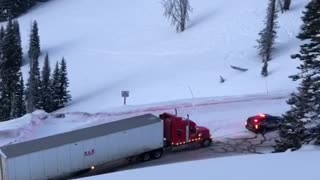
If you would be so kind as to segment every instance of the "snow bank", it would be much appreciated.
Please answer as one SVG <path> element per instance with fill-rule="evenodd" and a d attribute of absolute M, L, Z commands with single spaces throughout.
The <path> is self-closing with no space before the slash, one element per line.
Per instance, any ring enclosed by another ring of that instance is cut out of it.
<path fill-rule="evenodd" d="M 255 155 L 237 156 L 196 161 L 172 164 L 125 171 L 90 177 L 81 179 L 86 180 L 103 180 L 107 179 L 118 180 L 137 179 L 142 180 L 159 179 L 171 179 L 175 178 L 191 180 L 199 179 L 204 180 L 216 179 L 219 180 L 248 180 L 252 179 L 266 180 L 279 179 L 302 180 L 315 180 L 320 179 L 320 175 L 318 172 L 318 163 L 320 160 L 320 151 L 315 151 L 305 152 L 301 152 L 283 153 L 273 154 Z"/>

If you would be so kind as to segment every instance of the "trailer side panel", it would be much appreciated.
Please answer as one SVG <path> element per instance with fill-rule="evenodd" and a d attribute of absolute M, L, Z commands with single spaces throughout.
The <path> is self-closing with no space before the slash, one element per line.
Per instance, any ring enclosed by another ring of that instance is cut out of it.
<path fill-rule="evenodd" d="M 42 152 L 38 152 L 40 153 L 33 153 L 29 155 L 29 160 L 30 166 L 28 167 L 30 172 L 31 178 L 32 179 L 40 179 L 44 177 L 45 177 L 44 169 L 44 165 L 43 156 Z"/>
<path fill-rule="evenodd" d="M 64 174 L 72 172 L 70 158 L 70 145 L 68 144 L 57 148 L 57 154 L 58 166 L 58 170 L 59 174 Z"/>
<path fill-rule="evenodd" d="M 25 179 L 31 179 L 30 175 L 29 164 L 29 160 L 28 156 L 30 155 L 25 155 L 14 158 L 15 172 L 15 176 L 16 180 Z"/>
<path fill-rule="evenodd" d="M 0 154 L 0 180 L 4 180 L 3 169 L 3 158 Z"/>
<path fill-rule="evenodd" d="M 52 148 L 54 149 L 49 149 L 42 151 L 43 155 L 43 159 L 44 163 L 43 162 L 45 175 L 46 178 L 50 178 L 55 177 L 58 173 L 58 167 L 59 165 L 57 159 L 57 148 Z"/>
<path fill-rule="evenodd" d="M 155 119 L 152 115 L 149 119 L 132 119 L 135 122 L 130 122 L 131 119 L 108 126 L 104 125 L 97 127 L 99 131 L 98 136 L 89 139 L 77 141 L 70 143 L 71 139 L 67 141 L 68 143 L 53 147 L 53 144 L 59 144 L 54 141 L 60 141 L 64 137 L 61 135 L 49 137 L 50 141 L 45 138 L 43 141 L 37 140 L 38 144 L 32 141 L 30 145 L 39 146 L 37 151 L 30 151 L 34 149 L 28 149 L 30 152 L 24 154 L 20 149 L 15 149 L 20 146 L 22 147 L 31 148 L 26 144 L 9 146 L 5 148 L 6 152 L 10 155 L 8 159 L 6 159 L 6 170 L 7 176 L 1 180 L 30 180 L 54 178 L 94 166 L 129 157 L 134 156 L 163 147 L 163 122 Z M 89 130 L 83 131 L 77 130 L 75 134 L 86 137 Z M 49 146 L 45 149 L 45 143 L 53 143 Z M 66 137 L 71 138 L 76 135 L 69 135 Z M 90 130 L 91 134 L 94 130 Z M 117 130 L 112 130 L 113 127 Z M 106 135 L 100 135 L 104 133 Z M 15 151 L 9 151 L 13 149 Z"/>
<path fill-rule="evenodd" d="M 70 155 L 71 169 L 72 171 L 76 171 L 80 170 L 84 168 L 83 165 L 83 153 L 82 142 L 75 142 L 77 143 L 70 144 Z"/>

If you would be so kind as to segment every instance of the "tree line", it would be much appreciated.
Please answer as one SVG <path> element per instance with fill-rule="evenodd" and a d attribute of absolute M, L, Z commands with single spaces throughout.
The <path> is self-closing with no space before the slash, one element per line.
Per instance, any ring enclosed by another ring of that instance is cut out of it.
<path fill-rule="evenodd" d="M 7 21 L 7 20 L 15 18 L 26 12 L 26 11 L 32 7 L 38 2 L 43 2 L 48 0 L 0 0 L 0 21 Z"/>
<path fill-rule="evenodd" d="M 291 98 L 286 102 L 291 108 L 284 114 L 285 122 L 280 127 L 279 135 L 280 137 L 276 142 L 275 150 L 279 152 L 285 151 L 288 149 L 294 150 L 299 149 L 302 145 L 311 143 L 316 144 L 320 144 L 320 33 L 319 29 L 320 21 L 320 0 L 311 0 L 305 7 L 305 11 L 303 11 L 301 30 L 297 37 L 302 43 L 300 50 L 297 54 L 293 54 L 290 58 L 300 60 L 301 64 L 296 68 L 300 71 L 296 74 L 289 77 L 294 81 L 299 81 L 300 83 L 295 93 L 292 93 Z"/>
<path fill-rule="evenodd" d="M 57 62 L 52 74 L 50 69 L 49 55 L 46 54 L 43 67 L 41 73 L 39 66 L 39 58 L 41 54 L 40 45 L 40 39 L 38 31 L 38 24 L 34 20 L 31 30 L 29 42 L 28 57 L 30 70 L 29 73 L 29 77 L 25 86 L 24 80 L 22 74 L 21 69 L 23 58 L 23 53 L 21 45 L 21 38 L 19 24 L 17 20 L 9 20 L 5 27 L 1 26 L 0 33 L 0 121 L 5 121 L 11 119 L 20 117 L 37 109 L 42 109 L 47 112 L 51 112 L 63 107 L 72 99 L 68 88 L 69 84 L 69 80 L 67 76 L 67 66 L 64 58 L 59 62 Z"/>

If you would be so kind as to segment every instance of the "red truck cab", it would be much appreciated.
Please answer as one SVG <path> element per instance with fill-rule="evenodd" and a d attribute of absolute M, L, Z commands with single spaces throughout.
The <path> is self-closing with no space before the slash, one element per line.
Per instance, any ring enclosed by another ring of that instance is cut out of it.
<path fill-rule="evenodd" d="M 167 146 L 178 146 L 191 143 L 197 143 L 204 147 L 211 145 L 212 139 L 209 129 L 205 127 L 199 126 L 198 127 L 196 123 L 189 119 L 182 118 L 172 114 L 166 113 L 164 113 L 159 116 L 163 121 L 164 123 L 164 138 Z"/>

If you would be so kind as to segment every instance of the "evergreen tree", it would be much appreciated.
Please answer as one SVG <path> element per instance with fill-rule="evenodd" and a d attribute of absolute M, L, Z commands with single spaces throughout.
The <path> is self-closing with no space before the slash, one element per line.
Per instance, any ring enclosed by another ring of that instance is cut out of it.
<path fill-rule="evenodd" d="M 3 59 L 3 45 L 5 34 L 5 30 L 3 26 L 1 26 L 0 31 L 0 63 L 4 62 L 2 61 Z"/>
<path fill-rule="evenodd" d="M 13 98 L 12 103 L 11 116 L 10 118 L 12 119 L 20 117 L 26 114 L 26 110 L 24 98 L 24 84 L 22 75 L 20 72 L 20 80 L 18 84 L 17 85 L 17 90 Z"/>
<path fill-rule="evenodd" d="M 60 72 L 59 63 L 57 62 L 54 69 L 51 81 L 52 93 L 53 91 L 52 97 L 53 101 L 52 99 L 51 106 L 49 112 L 55 111 L 56 110 L 60 108 L 59 105 L 61 104 L 60 99 L 60 86 L 61 88 L 60 81 Z"/>
<path fill-rule="evenodd" d="M 19 24 L 17 20 L 16 19 L 13 23 L 13 26 L 16 38 L 17 38 L 18 46 L 21 47 L 21 40 L 20 29 Z M 22 47 L 21 50 L 22 52 Z"/>
<path fill-rule="evenodd" d="M 14 11 L 15 11 L 14 9 L 16 1 L 17 0 L 1 0 L 0 3 L 0 20 L 3 21 L 4 21 L 14 18 L 14 13 L 15 15 Z"/>
<path fill-rule="evenodd" d="M 268 75 L 268 63 L 269 62 L 265 61 L 263 67 L 262 68 L 261 75 L 265 77 L 269 76 Z"/>
<path fill-rule="evenodd" d="M 5 34 L 5 30 L 3 26 L 1 26 L 0 31 L 0 41 L 4 39 Z"/>
<path fill-rule="evenodd" d="M 32 112 L 37 109 L 42 109 L 41 104 L 42 106 L 41 99 L 41 87 L 40 72 L 38 60 L 34 60 L 33 62 L 34 63 L 30 65 L 30 69 L 29 74 L 30 74 L 27 85 L 26 92 L 26 97 L 27 111 L 28 113 Z"/>
<path fill-rule="evenodd" d="M 284 0 L 284 4 L 283 9 L 285 10 L 289 10 L 290 9 L 291 1 L 292 0 Z"/>
<path fill-rule="evenodd" d="M 265 27 L 259 34 L 261 39 L 257 40 L 258 44 L 257 49 L 258 47 L 259 53 L 259 54 L 262 58 L 262 62 L 269 61 L 272 59 L 271 54 L 273 49 L 274 43 L 276 36 L 276 28 L 278 28 L 277 23 L 277 19 L 278 15 L 277 14 L 278 12 L 276 8 L 276 0 L 270 0 L 267 11 L 267 16 L 265 22 Z"/>
<path fill-rule="evenodd" d="M 37 21 L 34 21 L 33 23 L 31 32 L 30 36 L 29 47 L 28 54 L 30 61 L 38 60 L 38 59 L 40 55 L 40 38 L 38 32 L 38 26 Z"/>
<path fill-rule="evenodd" d="M 62 58 L 62 60 L 60 64 L 60 82 L 59 93 L 60 101 L 59 99 L 60 105 L 59 103 L 59 108 L 65 107 L 67 103 L 71 100 L 71 96 L 69 91 L 68 88 L 69 84 L 69 80 L 67 76 L 67 66 L 66 62 L 64 58 Z"/>
<path fill-rule="evenodd" d="M 51 112 L 53 108 L 52 107 L 52 103 L 53 99 L 52 98 L 53 94 L 53 90 L 51 86 L 52 85 L 50 77 L 51 71 L 50 67 L 49 58 L 48 54 L 46 54 L 44 64 L 42 71 L 41 88 L 42 96 L 41 94 L 42 108 L 47 112 Z"/>
<path fill-rule="evenodd" d="M 18 41 L 17 35 L 14 27 L 13 21 L 10 20 L 7 24 L 5 31 L 4 36 L 1 42 L 1 69 L 0 74 L 2 82 L 1 88 L 2 92 L 1 101 L 2 105 L 1 110 L 1 120 L 6 120 L 10 119 L 10 116 L 15 95 L 17 91 L 17 86 L 20 80 L 20 69 L 22 58 L 22 50 L 21 45 Z"/>
<path fill-rule="evenodd" d="M 302 144 L 308 143 L 313 140 L 320 141 L 320 121 L 320 60 L 319 62 L 320 54 L 320 33 L 319 29 L 320 21 L 320 0 L 312 0 L 306 7 L 306 11 L 303 12 L 304 16 L 302 17 L 303 25 L 301 28 L 301 33 L 296 37 L 306 43 L 300 46 L 300 53 L 291 56 L 294 59 L 298 59 L 303 63 L 297 68 L 301 71 L 297 74 L 290 77 L 295 81 L 301 80 L 301 84 L 298 88 L 298 92 L 293 94 L 287 103 L 292 107 L 285 115 L 285 122 L 282 126 L 280 132 L 280 139 L 277 140 L 276 151 L 284 151 L 289 148 L 296 149 L 300 148 Z"/>
<path fill-rule="evenodd" d="M 35 4 L 37 0 L 0 0 L 0 21 L 4 21 L 18 17 L 20 15 L 25 12 L 29 9 Z"/>

